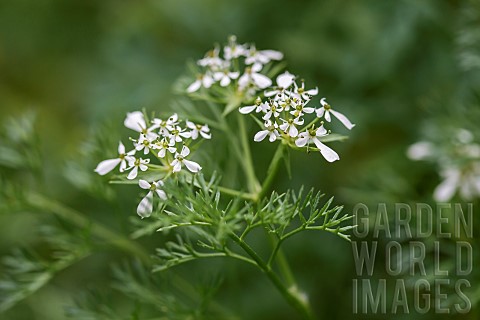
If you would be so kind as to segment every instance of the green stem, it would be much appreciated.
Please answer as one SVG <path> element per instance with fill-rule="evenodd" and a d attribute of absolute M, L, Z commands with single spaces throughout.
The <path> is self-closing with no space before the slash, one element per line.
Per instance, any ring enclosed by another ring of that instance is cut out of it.
<path fill-rule="evenodd" d="M 257 193 L 260 189 L 260 185 L 256 176 L 255 173 L 253 162 L 248 139 L 248 134 L 245 123 L 243 114 L 237 113 L 237 117 L 240 133 L 240 139 L 244 155 L 244 160 L 247 178 L 250 192 Z"/>
<path fill-rule="evenodd" d="M 220 186 L 215 187 L 222 193 L 233 196 L 243 198 L 241 199 L 249 200 L 253 200 L 255 199 L 255 195 L 250 193 L 245 193 L 245 192 L 232 189 Z"/>
<path fill-rule="evenodd" d="M 282 241 L 270 233 L 268 235 L 271 241 L 272 247 L 273 247 L 273 251 L 267 263 L 268 266 L 271 267 L 276 258 L 280 271 L 285 280 L 290 287 L 297 286 L 296 281 L 287 260 L 284 254 L 282 249 L 280 247 Z"/>
<path fill-rule="evenodd" d="M 261 270 L 266 274 L 269 279 L 280 292 L 289 303 L 293 307 L 302 315 L 303 319 L 313 319 L 313 315 L 308 302 L 302 295 L 298 290 L 296 286 L 290 287 L 285 286 L 279 277 L 272 270 L 258 255 L 248 244 L 241 239 L 235 234 L 231 234 L 232 240 L 238 244 L 256 263 Z"/>
<path fill-rule="evenodd" d="M 280 167 L 281 162 L 283 158 L 284 144 L 280 143 L 272 159 L 269 167 L 267 171 L 267 176 L 264 181 L 262 185 L 261 189 L 257 196 L 256 200 L 261 201 L 269 191 L 274 180 L 277 174 Z"/>

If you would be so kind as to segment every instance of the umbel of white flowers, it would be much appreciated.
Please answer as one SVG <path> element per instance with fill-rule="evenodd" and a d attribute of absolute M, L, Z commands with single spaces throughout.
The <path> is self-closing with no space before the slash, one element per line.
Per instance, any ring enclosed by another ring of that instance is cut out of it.
<path fill-rule="evenodd" d="M 160 168 L 166 173 L 166 178 L 171 174 L 180 172 L 183 166 L 191 173 L 198 173 L 202 168 L 198 163 L 187 159 L 190 154 L 189 145 L 201 139 L 211 139 L 210 129 L 207 125 L 197 124 L 187 120 L 183 126 L 176 113 L 166 119 L 154 118 L 148 121 L 142 112 L 136 111 L 127 114 L 124 124 L 127 128 L 137 132 L 138 136 L 128 138 L 133 144 L 133 149 L 127 152 L 123 143 L 119 142 L 117 157 L 100 162 L 94 171 L 101 175 L 106 175 L 118 166 L 121 174 L 127 173 L 126 179 L 131 180 L 136 179 L 140 173 L 148 171 L 153 165 L 152 161 L 157 161 L 156 168 Z M 142 199 L 137 208 L 137 213 L 142 217 L 149 217 L 153 210 L 154 194 L 162 201 L 167 199 L 166 193 L 161 189 L 164 181 L 148 181 L 144 179 L 139 179 L 139 187 L 149 190 L 146 196 Z M 144 158 L 135 156 L 138 151 Z"/>
<path fill-rule="evenodd" d="M 197 65 L 201 69 L 194 82 L 190 84 L 186 90 L 189 93 L 193 93 L 202 88 L 208 89 L 217 83 L 220 87 L 235 86 L 236 91 L 241 91 L 247 96 L 255 95 L 258 90 L 262 90 L 272 85 L 272 80 L 262 73 L 263 67 L 272 61 L 279 61 L 284 57 L 281 52 L 273 50 L 257 50 L 254 45 L 244 44 L 237 44 L 235 36 L 231 36 L 227 45 L 221 50 L 218 46 L 206 53 L 205 57 L 197 61 Z"/>
<path fill-rule="evenodd" d="M 285 139 L 289 141 L 293 141 L 297 147 L 304 147 L 309 148 L 311 144 L 315 145 L 323 156 L 329 163 L 340 159 L 338 154 L 333 150 L 320 141 L 322 137 L 326 136 L 330 133 L 324 127 L 323 123 L 319 126 L 315 128 L 315 122 L 321 118 L 331 123 L 331 115 L 338 119 L 348 130 L 352 129 L 355 125 L 343 114 L 335 110 L 327 103 L 325 98 L 320 99 L 320 107 L 315 107 L 307 106 L 313 97 L 318 94 L 318 89 L 316 88 L 306 90 L 303 80 L 299 86 L 295 80 L 297 78 L 287 71 L 276 78 L 276 86 L 268 89 L 263 93 L 267 100 L 263 101 L 259 96 L 256 100 L 254 105 L 245 106 L 240 108 L 239 112 L 243 114 L 248 114 L 253 112 L 260 115 L 263 121 L 263 127 L 254 137 L 254 141 L 258 142 L 262 141 L 267 137 L 270 142 L 274 142 L 278 139 Z M 308 126 L 303 126 L 305 122 L 305 117 L 315 114 L 316 118 Z"/>

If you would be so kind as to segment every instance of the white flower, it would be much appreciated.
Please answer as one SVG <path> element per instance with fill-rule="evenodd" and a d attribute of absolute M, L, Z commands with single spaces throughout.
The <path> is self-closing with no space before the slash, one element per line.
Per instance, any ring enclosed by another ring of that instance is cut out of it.
<path fill-rule="evenodd" d="M 229 39 L 229 45 L 224 47 L 224 58 L 227 60 L 235 59 L 241 56 L 245 56 L 248 52 L 245 45 L 240 45 L 236 43 L 236 37 L 234 36 L 230 36 Z"/>
<path fill-rule="evenodd" d="M 281 93 L 286 89 L 290 87 L 293 83 L 295 78 L 296 77 L 287 71 L 284 73 L 279 75 L 276 79 L 277 87 L 275 90 L 265 91 L 264 94 L 266 97 L 270 97 Z"/>
<path fill-rule="evenodd" d="M 209 88 L 213 85 L 214 81 L 214 80 L 210 74 L 206 73 L 207 74 L 202 74 L 197 77 L 196 81 L 191 84 L 187 89 L 187 93 L 192 93 L 198 91 L 203 85 L 203 87 L 208 89 Z"/>
<path fill-rule="evenodd" d="M 311 89 L 307 90 L 305 90 L 305 85 L 303 79 L 301 82 L 301 86 L 299 87 L 294 81 L 294 89 L 291 93 L 294 97 L 308 101 L 310 100 L 312 96 L 314 96 L 318 94 L 318 88 Z"/>
<path fill-rule="evenodd" d="M 139 167 L 141 171 L 146 171 L 149 167 L 146 165 L 150 163 L 150 159 L 146 159 L 138 158 L 139 159 L 132 158 L 134 159 L 129 159 L 129 168 L 125 169 L 127 170 L 131 170 L 127 177 L 127 179 L 131 180 L 136 178 L 138 174 Z"/>
<path fill-rule="evenodd" d="M 268 104 L 265 115 L 263 116 L 263 120 L 269 120 L 272 116 L 272 114 L 274 118 L 277 118 L 283 110 L 284 109 L 275 102 L 276 101 L 272 101 Z"/>
<path fill-rule="evenodd" d="M 433 197 L 437 202 L 445 202 L 450 201 L 458 190 L 461 198 L 465 200 L 469 201 L 476 197 L 480 196 L 480 164 L 476 163 L 465 170 L 454 166 L 450 166 L 442 169 L 441 174 L 444 180 L 435 188 Z"/>
<path fill-rule="evenodd" d="M 94 171 L 100 175 L 104 175 L 111 171 L 120 163 L 120 172 L 124 172 L 127 166 L 127 160 L 134 159 L 133 156 L 135 154 L 135 150 L 130 151 L 127 153 L 125 152 L 125 148 L 121 141 L 119 142 L 118 151 L 119 156 L 115 159 L 110 159 L 102 161 L 99 163 Z"/>
<path fill-rule="evenodd" d="M 251 84 L 253 84 L 259 88 L 264 89 L 270 86 L 272 83 L 271 79 L 264 75 L 258 72 L 262 69 L 262 65 L 258 64 L 254 64 L 254 65 L 245 69 L 245 73 L 240 77 L 238 83 L 240 88 L 243 89 L 247 87 Z"/>
<path fill-rule="evenodd" d="M 277 129 L 278 129 L 278 125 L 275 123 L 273 123 L 269 120 L 264 123 L 266 130 L 258 131 L 254 137 L 254 141 L 257 142 L 263 141 L 267 136 L 269 136 L 269 140 L 270 142 L 274 142 L 280 135 Z"/>
<path fill-rule="evenodd" d="M 139 185 L 142 189 L 149 190 L 147 194 L 140 202 L 137 208 L 137 214 L 142 218 L 150 216 L 153 210 L 153 201 L 154 193 L 163 201 L 167 200 L 167 196 L 165 192 L 159 188 L 164 185 L 162 181 L 155 181 L 150 183 L 145 180 L 139 179 Z"/>
<path fill-rule="evenodd" d="M 134 111 L 136 112 L 127 113 L 127 116 L 124 122 L 125 127 L 140 133 L 146 136 L 150 139 L 154 139 L 158 137 L 158 135 L 151 130 L 155 129 L 151 127 L 149 128 L 144 117 L 143 113 L 139 111 Z"/>
<path fill-rule="evenodd" d="M 219 53 L 220 51 L 219 47 L 215 47 L 215 48 L 207 52 L 207 53 L 203 59 L 198 60 L 197 64 L 203 67 L 210 67 L 212 68 L 219 67 L 223 64 L 223 60 L 219 57 Z"/>
<path fill-rule="evenodd" d="M 252 64 L 260 64 L 264 65 L 268 63 L 272 60 L 279 60 L 283 59 L 283 55 L 281 52 L 273 50 L 256 50 L 256 49 L 253 45 L 248 52 L 245 60 L 245 64 L 249 65 Z"/>
<path fill-rule="evenodd" d="M 294 98 L 291 100 L 295 100 L 291 104 L 292 108 L 293 106 L 293 110 L 289 112 L 295 117 L 297 118 L 302 116 L 305 113 L 310 114 L 314 112 L 315 112 L 315 108 L 310 107 L 306 107 L 306 105 L 305 103 Z"/>
<path fill-rule="evenodd" d="M 407 155 L 410 159 L 415 160 L 422 160 L 430 157 L 434 155 L 435 151 L 435 149 L 432 143 L 425 141 L 420 141 L 410 146 L 407 151 Z"/>
<path fill-rule="evenodd" d="M 256 113 L 262 112 L 266 113 L 268 109 L 268 104 L 262 102 L 262 101 L 259 96 L 257 98 L 254 105 L 247 106 L 239 108 L 239 112 L 243 114 L 248 114 L 255 110 Z"/>
<path fill-rule="evenodd" d="M 154 145 L 153 142 L 157 138 L 151 139 L 149 139 L 148 136 L 141 134 L 139 139 L 135 144 L 135 148 L 138 152 L 139 151 L 143 150 L 145 155 L 149 153 L 150 149 L 151 147 L 152 149 Z"/>
<path fill-rule="evenodd" d="M 177 153 L 175 154 L 175 158 L 172 162 L 171 165 L 173 168 L 173 172 L 179 172 L 181 169 L 183 163 L 187 168 L 187 169 L 193 173 L 195 173 L 199 172 L 202 168 L 198 163 L 188 160 L 184 159 L 190 154 L 190 150 L 187 146 L 183 146 L 181 153 Z"/>
<path fill-rule="evenodd" d="M 239 72 L 230 72 L 227 70 L 223 71 L 215 72 L 213 76 L 213 77 L 215 80 L 216 81 L 220 81 L 220 86 L 224 87 L 228 86 L 231 82 L 231 80 L 236 79 L 239 77 Z"/>
<path fill-rule="evenodd" d="M 153 147 L 155 149 L 160 150 L 158 151 L 158 155 L 160 158 L 164 158 L 166 154 L 166 151 L 168 151 L 173 154 L 178 150 L 175 147 L 175 142 L 173 141 L 168 142 L 166 138 L 165 138 L 160 141 L 156 143 Z"/>
<path fill-rule="evenodd" d="M 294 138 L 298 136 L 298 130 L 295 125 L 299 126 L 303 125 L 304 121 L 304 120 L 299 118 L 295 118 L 293 119 L 289 119 L 287 120 L 281 119 L 284 123 L 279 126 L 280 129 L 285 133 Z"/>
<path fill-rule="evenodd" d="M 209 129 L 208 125 L 204 125 L 196 124 L 190 121 L 186 121 L 186 124 L 188 128 L 192 129 L 191 133 L 191 137 L 194 141 L 195 140 L 199 137 L 199 133 L 204 139 L 211 139 L 210 129 Z"/>
<path fill-rule="evenodd" d="M 190 139 L 192 134 L 190 132 L 186 132 L 185 130 L 178 126 L 176 126 L 176 128 L 172 130 L 170 135 L 169 137 L 170 139 L 170 143 L 181 142 L 183 141 L 183 138 L 188 139 L 189 137 Z"/>
<path fill-rule="evenodd" d="M 320 152 L 325 159 L 329 162 L 333 162 L 340 159 L 339 158 L 338 154 L 332 149 L 327 146 L 321 142 L 318 138 L 324 136 L 328 134 L 326 130 L 323 125 L 318 128 L 313 128 L 299 134 L 297 139 L 294 143 L 299 147 L 303 147 L 313 142 Z"/>
<path fill-rule="evenodd" d="M 153 124 L 152 129 L 157 129 L 158 127 L 160 134 L 165 136 L 169 135 L 169 132 L 173 130 L 178 123 L 178 114 L 174 114 L 171 116 L 165 121 L 161 119 L 157 118 L 152 119 Z"/>
<path fill-rule="evenodd" d="M 341 113 L 334 110 L 331 107 L 326 101 L 326 98 L 322 98 L 320 102 L 322 106 L 321 108 L 317 109 L 317 117 L 321 117 L 324 116 L 325 120 L 329 122 L 331 122 L 331 120 L 330 113 L 338 119 L 347 129 L 351 130 L 351 129 L 356 125 L 351 123 L 347 117 Z"/>

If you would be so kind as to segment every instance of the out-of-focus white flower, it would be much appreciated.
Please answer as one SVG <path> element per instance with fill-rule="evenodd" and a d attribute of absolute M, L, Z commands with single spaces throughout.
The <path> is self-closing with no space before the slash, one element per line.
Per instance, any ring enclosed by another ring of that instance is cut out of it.
<path fill-rule="evenodd" d="M 278 125 L 269 120 L 267 120 L 264 124 L 264 125 L 266 129 L 258 132 L 256 134 L 254 137 L 254 141 L 257 142 L 263 141 L 268 135 L 270 142 L 274 142 L 280 135 L 278 131 Z"/>
<path fill-rule="evenodd" d="M 326 98 L 322 98 L 320 102 L 322 106 L 321 108 L 317 109 L 317 117 L 324 117 L 326 121 L 331 122 L 331 118 L 330 114 L 331 114 L 337 118 L 347 129 L 351 130 L 355 125 L 350 122 L 350 121 L 346 116 L 339 112 L 332 109 L 330 105 L 326 102 Z"/>
<path fill-rule="evenodd" d="M 125 169 L 127 170 L 131 170 L 128 175 L 126 179 L 132 180 L 136 178 L 138 174 L 139 169 L 144 172 L 148 169 L 147 163 L 148 164 L 150 163 L 150 159 L 146 159 L 138 158 L 136 159 L 132 158 L 134 159 L 129 159 L 129 168 Z"/>
<path fill-rule="evenodd" d="M 423 160 L 427 158 L 432 157 L 435 153 L 435 149 L 432 143 L 424 141 L 420 141 L 410 146 L 407 151 L 407 155 L 410 159 L 415 160 Z"/>
<path fill-rule="evenodd" d="M 258 50 L 253 46 L 251 46 L 247 54 L 247 56 L 245 60 L 245 64 L 249 65 L 254 64 L 260 64 L 264 65 L 268 63 L 273 60 L 278 60 L 276 61 L 283 59 L 283 53 L 273 50 Z"/>
<path fill-rule="evenodd" d="M 187 93 L 192 93 L 198 91 L 203 85 L 203 87 L 208 89 L 209 88 L 213 85 L 214 81 L 213 77 L 208 73 L 204 74 L 202 74 L 197 77 L 196 81 L 191 84 L 187 89 Z"/>
<path fill-rule="evenodd" d="M 241 56 L 245 56 L 248 52 L 245 45 L 240 45 L 236 43 L 236 37 L 234 36 L 230 36 L 229 39 L 229 43 L 228 45 L 224 47 L 224 57 L 226 60 L 230 60 L 238 58 Z"/>
<path fill-rule="evenodd" d="M 209 129 L 208 125 L 206 125 L 196 124 L 190 121 L 186 121 L 186 124 L 189 129 L 191 129 L 190 134 L 191 132 L 191 137 L 194 141 L 195 140 L 199 137 L 199 133 L 204 139 L 211 139 L 210 129 Z"/>
<path fill-rule="evenodd" d="M 252 84 L 260 89 L 264 89 L 270 86 L 272 83 L 271 79 L 264 75 L 260 73 L 262 66 L 261 64 L 254 64 L 254 65 L 245 69 L 245 73 L 240 77 L 238 83 L 240 88 L 242 89 L 246 88 Z"/>
<path fill-rule="evenodd" d="M 153 198 L 155 194 L 163 201 L 167 200 L 167 196 L 165 192 L 160 188 L 164 185 L 162 181 L 155 181 L 150 183 L 145 180 L 139 179 L 139 185 L 142 189 L 149 190 L 146 196 L 142 199 L 137 207 L 137 214 L 142 218 L 150 216 L 153 210 Z"/>
<path fill-rule="evenodd" d="M 156 128 L 153 128 L 148 126 L 143 113 L 139 111 L 134 111 L 136 112 L 127 113 L 127 116 L 124 122 L 125 127 L 140 133 L 146 136 L 150 139 L 154 139 L 158 137 L 158 135 L 152 131 Z"/>
<path fill-rule="evenodd" d="M 185 165 L 190 172 L 195 173 L 199 172 L 202 168 L 198 163 L 185 159 L 190 153 L 190 149 L 186 146 L 183 146 L 181 152 L 176 154 L 174 159 L 171 164 L 174 173 L 180 171 L 182 167 L 182 165 Z"/>
<path fill-rule="evenodd" d="M 220 49 L 219 47 L 215 47 L 215 48 L 207 52 L 207 53 L 203 59 L 198 60 L 197 64 L 203 67 L 207 67 L 214 68 L 222 66 L 223 62 L 223 60 L 219 57 Z"/>
<path fill-rule="evenodd" d="M 231 82 L 231 80 L 237 79 L 239 76 L 239 72 L 230 72 L 227 70 L 223 70 L 225 71 L 219 71 L 214 73 L 213 77 L 215 81 L 220 81 L 220 86 L 224 87 L 228 86 Z"/>
<path fill-rule="evenodd" d="M 298 130 L 295 126 L 300 126 L 304 124 L 304 120 L 300 118 L 291 118 L 287 120 L 281 119 L 284 122 L 279 127 L 284 133 L 289 135 L 289 136 L 294 138 L 298 136 Z"/>
<path fill-rule="evenodd" d="M 133 155 L 135 154 L 135 150 L 129 151 L 127 154 L 125 151 L 125 147 L 122 142 L 119 142 L 118 151 L 118 158 L 112 159 L 108 159 L 100 162 L 94 171 L 100 175 L 104 175 L 108 173 L 114 169 L 114 168 L 120 164 L 120 172 L 124 172 L 127 166 L 127 161 L 134 159 Z"/>
<path fill-rule="evenodd" d="M 299 147 L 303 147 L 313 142 L 320 152 L 325 159 L 329 162 L 333 162 L 340 159 L 339 158 L 338 154 L 332 149 L 321 142 L 320 142 L 319 138 L 328 134 L 327 130 L 322 126 L 317 128 L 313 128 L 299 134 L 297 139 L 294 143 Z"/>
<path fill-rule="evenodd" d="M 459 196 L 463 199 L 469 201 L 476 197 L 480 197 L 480 163 L 476 163 L 468 168 L 464 168 L 464 170 L 458 167 L 452 166 L 444 168 L 440 173 L 443 179 L 443 181 L 435 188 L 433 196 L 436 201 L 441 202 L 447 202 L 451 200 L 457 191 L 459 192 Z"/>

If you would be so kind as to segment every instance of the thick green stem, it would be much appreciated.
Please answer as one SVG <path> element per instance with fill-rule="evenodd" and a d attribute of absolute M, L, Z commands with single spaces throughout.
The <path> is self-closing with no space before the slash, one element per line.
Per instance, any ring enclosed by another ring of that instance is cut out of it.
<path fill-rule="evenodd" d="M 307 299 L 299 292 L 297 287 L 293 286 L 287 287 L 281 280 L 277 275 L 258 255 L 247 243 L 234 234 L 231 235 L 232 240 L 238 244 L 256 263 L 261 270 L 266 274 L 269 279 L 273 284 L 280 292 L 292 307 L 293 307 L 301 314 L 303 319 L 313 319 L 313 314 L 311 310 Z"/>

